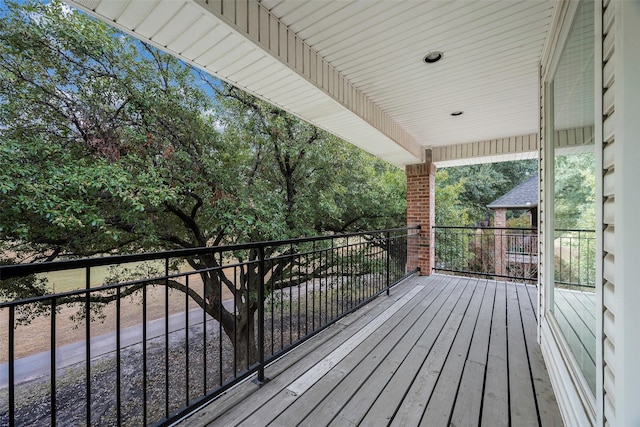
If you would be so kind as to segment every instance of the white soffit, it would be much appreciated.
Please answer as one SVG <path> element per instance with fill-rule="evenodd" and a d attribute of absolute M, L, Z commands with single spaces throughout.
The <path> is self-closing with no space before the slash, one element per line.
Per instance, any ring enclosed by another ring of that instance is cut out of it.
<path fill-rule="evenodd" d="M 534 133 L 538 129 L 538 67 L 555 5 L 555 0 L 498 1 L 438 0 L 433 1 L 345 0 L 328 1 L 318 0 L 224 0 L 69 0 L 70 4 L 299 116 L 394 164 L 403 165 L 421 161 L 422 149 Z M 421 59 L 432 50 L 444 51 L 444 59 L 435 64 L 424 64 Z M 451 117 L 450 113 L 457 110 L 465 111 L 461 117 Z"/>

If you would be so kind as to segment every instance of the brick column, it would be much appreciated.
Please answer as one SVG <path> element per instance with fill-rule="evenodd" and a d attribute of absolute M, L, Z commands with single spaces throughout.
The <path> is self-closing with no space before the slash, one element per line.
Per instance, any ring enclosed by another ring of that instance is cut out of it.
<path fill-rule="evenodd" d="M 420 233 L 415 240 L 408 245 L 408 263 L 407 268 L 411 270 L 419 266 L 420 275 L 430 275 L 435 264 L 435 257 L 432 227 L 435 223 L 435 179 L 436 167 L 431 161 L 431 153 L 428 149 L 427 156 L 428 162 L 420 164 L 406 166 L 407 188 L 407 226 L 421 225 Z"/>
<path fill-rule="evenodd" d="M 494 230 L 495 242 L 495 274 L 500 275 L 506 275 L 506 259 L 507 241 L 506 232 L 504 229 Z M 499 208 L 494 210 L 494 227 L 505 228 L 507 227 L 506 216 L 506 209 L 502 208 Z"/>

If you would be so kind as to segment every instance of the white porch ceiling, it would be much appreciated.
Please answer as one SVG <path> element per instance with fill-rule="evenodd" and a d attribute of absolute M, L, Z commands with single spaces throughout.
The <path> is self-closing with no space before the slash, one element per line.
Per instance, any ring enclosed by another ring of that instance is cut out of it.
<path fill-rule="evenodd" d="M 68 0 L 71 4 L 295 114 L 395 164 L 401 165 L 420 162 L 424 149 L 533 134 L 538 131 L 538 70 L 556 4 L 555 0 L 435 0 L 429 1 L 407 0 L 235 0 Z M 444 58 L 436 64 L 425 64 L 422 60 L 426 53 L 436 50 L 444 52 Z M 452 117 L 450 113 L 457 110 L 465 111 L 462 116 Z"/>

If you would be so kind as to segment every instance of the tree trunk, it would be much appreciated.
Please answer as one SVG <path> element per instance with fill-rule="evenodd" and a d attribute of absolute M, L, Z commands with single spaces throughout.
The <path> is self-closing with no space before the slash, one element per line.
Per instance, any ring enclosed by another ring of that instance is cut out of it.
<path fill-rule="evenodd" d="M 253 365 L 258 362 L 259 358 L 256 337 L 255 317 L 253 312 L 250 311 L 248 319 L 246 315 L 237 315 L 235 329 L 233 324 L 230 331 L 225 326 L 225 331 L 232 337 L 231 339 L 234 344 L 234 350 L 236 361 L 236 366 L 238 371 L 243 371 L 248 369 Z"/>
<path fill-rule="evenodd" d="M 205 272 L 200 275 L 205 281 L 207 289 L 206 307 L 207 313 L 220 323 L 225 333 L 232 343 L 234 352 L 236 373 L 246 370 L 259 361 L 256 337 L 256 304 L 252 304 L 246 295 L 241 295 L 239 290 L 234 291 L 238 293 L 235 299 L 235 306 L 233 311 L 227 310 L 222 303 L 222 287 L 226 286 L 216 272 Z"/>

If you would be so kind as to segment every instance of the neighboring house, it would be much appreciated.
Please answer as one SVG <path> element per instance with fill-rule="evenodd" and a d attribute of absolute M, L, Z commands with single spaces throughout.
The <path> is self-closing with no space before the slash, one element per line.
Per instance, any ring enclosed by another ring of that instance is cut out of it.
<path fill-rule="evenodd" d="M 495 273 L 500 276 L 507 276 L 507 270 L 512 266 L 523 270 L 523 277 L 537 277 L 531 273 L 538 265 L 538 244 L 537 235 L 529 235 L 529 231 L 519 230 L 511 233 L 503 228 L 507 228 L 507 210 L 513 210 L 526 211 L 530 219 L 529 226 L 536 230 L 538 222 L 537 216 L 539 191 L 538 186 L 539 178 L 536 174 L 486 206 L 494 212 L 495 254 Z"/>
<path fill-rule="evenodd" d="M 640 288 L 638 280 L 640 229 L 636 223 L 640 206 L 640 77 L 640 3 L 636 1 L 508 1 L 486 2 L 450 1 L 366 1 L 230 0 L 136 0 L 130 1 L 74 0 L 69 3 L 301 117 L 397 165 L 406 167 L 408 186 L 408 222 L 422 226 L 419 262 L 422 274 L 430 274 L 433 263 L 432 232 L 436 167 L 537 157 L 540 161 L 538 218 L 539 338 L 565 425 L 640 426 L 640 365 L 637 358 L 640 353 Z M 580 361 L 583 356 L 570 346 L 556 313 L 553 257 L 554 155 L 588 150 L 595 153 L 596 180 L 596 272 L 594 320 L 593 369 L 585 371 Z"/>
<path fill-rule="evenodd" d="M 537 216 L 539 191 L 538 186 L 539 180 L 539 176 L 536 174 L 486 206 L 494 212 L 494 227 L 506 227 L 506 212 L 509 210 L 516 210 L 525 211 L 529 214 L 531 219 L 530 224 L 533 228 L 537 228 L 538 220 Z"/>

